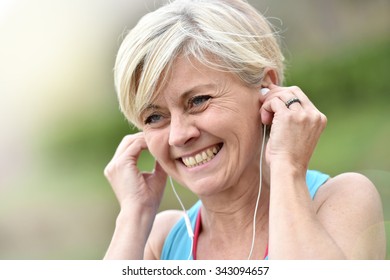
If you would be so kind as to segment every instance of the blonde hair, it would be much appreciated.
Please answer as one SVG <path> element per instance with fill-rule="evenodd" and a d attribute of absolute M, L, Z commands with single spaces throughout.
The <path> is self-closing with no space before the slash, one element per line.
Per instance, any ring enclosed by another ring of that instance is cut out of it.
<path fill-rule="evenodd" d="M 278 43 L 278 39 L 269 22 L 244 0 L 177 0 L 161 7 L 153 12 L 146 14 L 126 36 L 118 52 L 114 71 L 115 85 L 121 109 L 128 120 L 140 128 L 144 125 L 139 117 L 145 108 L 155 98 L 174 60 L 180 55 L 192 57 L 204 64 L 218 70 L 236 74 L 247 86 L 259 86 L 262 80 L 266 68 L 274 69 L 278 75 L 279 83 L 283 81 L 284 59 Z"/>

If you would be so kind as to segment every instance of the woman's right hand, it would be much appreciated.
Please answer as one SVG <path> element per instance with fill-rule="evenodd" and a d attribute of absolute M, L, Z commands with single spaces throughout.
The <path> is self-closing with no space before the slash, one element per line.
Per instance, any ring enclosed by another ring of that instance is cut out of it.
<path fill-rule="evenodd" d="M 155 163 L 155 169 L 151 172 L 141 172 L 137 166 L 137 161 L 142 151 L 148 148 L 144 136 L 143 131 L 135 134 L 125 136 L 119 145 L 112 159 L 105 168 L 104 173 L 111 185 L 120 205 L 122 211 L 136 207 L 149 208 L 153 211 L 157 211 L 160 204 L 165 187 L 167 175 L 158 162 Z"/>

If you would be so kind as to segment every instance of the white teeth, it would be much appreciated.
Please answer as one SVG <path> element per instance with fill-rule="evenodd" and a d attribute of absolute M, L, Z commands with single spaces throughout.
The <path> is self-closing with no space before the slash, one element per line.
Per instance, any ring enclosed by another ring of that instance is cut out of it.
<path fill-rule="evenodd" d="M 195 158 L 191 157 L 189 157 L 188 160 L 189 165 L 192 166 L 196 164 Z"/>
<path fill-rule="evenodd" d="M 217 153 L 219 152 L 219 147 L 217 146 L 213 146 L 215 147 L 210 148 L 199 153 L 194 156 L 187 157 L 183 157 L 182 160 L 184 164 L 188 167 L 193 167 L 207 162 L 214 158 Z"/>

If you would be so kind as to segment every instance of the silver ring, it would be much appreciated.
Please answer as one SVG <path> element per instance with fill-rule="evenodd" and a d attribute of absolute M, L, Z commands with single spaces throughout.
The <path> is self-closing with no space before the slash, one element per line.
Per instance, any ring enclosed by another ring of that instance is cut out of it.
<path fill-rule="evenodd" d="M 301 104 L 301 102 L 298 98 L 294 97 L 295 98 L 292 98 L 286 102 L 285 103 L 286 107 L 289 108 L 293 103 L 297 103 Z"/>

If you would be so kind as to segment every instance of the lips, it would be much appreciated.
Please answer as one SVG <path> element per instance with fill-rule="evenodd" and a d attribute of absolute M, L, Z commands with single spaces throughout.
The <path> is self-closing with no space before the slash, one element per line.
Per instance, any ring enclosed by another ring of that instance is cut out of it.
<path fill-rule="evenodd" d="M 192 156 L 186 157 L 182 157 L 182 162 L 188 167 L 193 167 L 201 165 L 208 162 L 209 161 L 214 158 L 216 154 L 220 151 L 221 147 L 220 145 L 216 145 L 214 146 L 206 149 Z"/>

